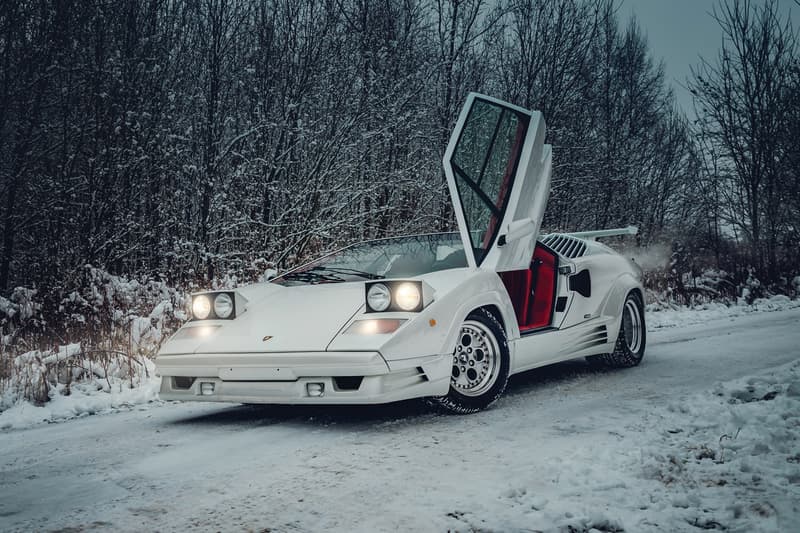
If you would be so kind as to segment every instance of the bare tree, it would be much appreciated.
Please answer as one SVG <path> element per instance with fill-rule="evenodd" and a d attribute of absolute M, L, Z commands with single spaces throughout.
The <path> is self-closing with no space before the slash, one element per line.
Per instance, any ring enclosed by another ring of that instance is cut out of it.
<path fill-rule="evenodd" d="M 453 219 L 441 168 L 441 154 L 466 93 L 478 89 L 545 112 L 550 139 L 556 146 L 554 189 L 547 217 L 549 226 L 568 230 L 595 224 L 640 223 L 648 241 L 679 217 L 687 194 L 683 187 L 689 169 L 683 122 L 674 111 L 658 65 L 636 25 L 619 26 L 615 0 L 401 0 L 199 0 L 188 2 L 165 0 L 72 2 L 21 0 L 0 11 L 0 247 L 0 291 L 19 285 L 45 287 L 52 310 L 69 298 L 67 278 L 80 285 L 87 263 L 110 272 L 162 278 L 181 286 L 229 283 L 256 276 L 267 267 L 283 268 L 354 240 L 453 228 Z"/>
<path fill-rule="evenodd" d="M 778 264 L 778 248 L 782 203 L 782 174 L 786 155 L 780 139 L 785 136 L 786 91 L 790 83 L 792 58 L 796 51 L 796 41 L 789 21 L 780 21 L 777 3 L 772 0 L 754 5 L 748 0 L 737 0 L 733 2 L 722 2 L 714 9 L 714 16 L 723 30 L 724 38 L 719 55 L 714 62 L 705 60 L 694 70 L 690 88 L 700 108 L 704 137 L 713 141 L 720 153 L 722 171 L 732 178 L 728 186 L 732 193 L 726 206 L 726 221 L 740 230 L 746 237 L 750 245 L 752 263 L 761 275 L 775 280 Z"/>

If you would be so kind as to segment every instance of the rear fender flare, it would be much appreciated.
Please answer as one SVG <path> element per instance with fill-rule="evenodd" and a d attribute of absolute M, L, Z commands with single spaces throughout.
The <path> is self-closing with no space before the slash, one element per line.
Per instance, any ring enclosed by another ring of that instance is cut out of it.
<path fill-rule="evenodd" d="M 601 308 L 602 315 L 614 317 L 609 334 L 609 342 L 616 343 L 619 332 L 623 308 L 627 295 L 633 290 L 637 290 L 641 297 L 644 293 L 641 283 L 630 273 L 625 273 L 618 277 L 609 291 Z"/>

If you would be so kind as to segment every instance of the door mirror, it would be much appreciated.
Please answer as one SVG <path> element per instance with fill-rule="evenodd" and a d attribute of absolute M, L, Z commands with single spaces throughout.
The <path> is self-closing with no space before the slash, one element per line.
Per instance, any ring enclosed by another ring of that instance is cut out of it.
<path fill-rule="evenodd" d="M 513 221 L 508 224 L 506 233 L 500 235 L 498 242 L 498 246 L 502 247 L 508 243 L 515 241 L 535 233 L 537 228 L 535 222 L 530 218 L 524 218 L 524 219 Z"/>

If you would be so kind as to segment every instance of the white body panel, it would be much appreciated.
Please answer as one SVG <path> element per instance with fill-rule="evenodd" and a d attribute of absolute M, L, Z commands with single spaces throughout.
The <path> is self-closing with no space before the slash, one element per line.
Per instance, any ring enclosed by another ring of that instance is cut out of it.
<path fill-rule="evenodd" d="M 160 354 L 218 353 L 298 352 L 324 351 L 331 340 L 342 328 L 342 318 L 352 316 L 364 305 L 364 287 L 351 284 L 312 285 L 287 288 L 276 284 L 266 283 L 239 289 L 248 295 L 247 312 L 243 313 L 234 320 L 214 320 L 198 321 L 187 324 L 186 328 L 213 328 L 209 334 L 182 339 L 180 333 L 163 346 Z M 271 337 L 268 341 L 263 340 L 265 336 Z"/>

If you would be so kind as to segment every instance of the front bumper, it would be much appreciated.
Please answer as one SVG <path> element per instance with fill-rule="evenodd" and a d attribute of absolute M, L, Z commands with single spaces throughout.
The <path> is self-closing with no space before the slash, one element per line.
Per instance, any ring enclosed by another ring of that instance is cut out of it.
<path fill-rule="evenodd" d="M 451 355 L 447 354 L 420 357 L 387 362 L 378 352 L 310 352 L 306 353 L 259 353 L 162 355 L 155 362 L 162 379 L 160 398 L 166 400 L 204 401 L 273 404 L 378 404 L 418 397 L 444 395 L 448 391 L 450 379 Z"/>

